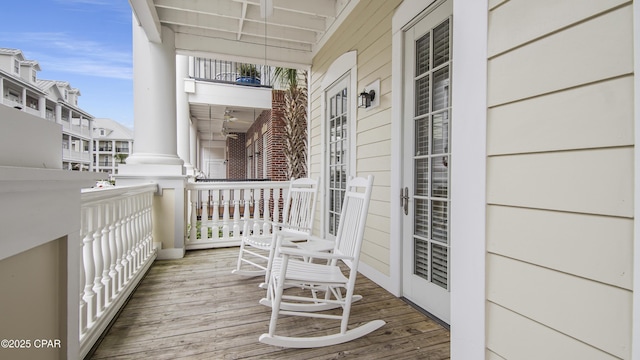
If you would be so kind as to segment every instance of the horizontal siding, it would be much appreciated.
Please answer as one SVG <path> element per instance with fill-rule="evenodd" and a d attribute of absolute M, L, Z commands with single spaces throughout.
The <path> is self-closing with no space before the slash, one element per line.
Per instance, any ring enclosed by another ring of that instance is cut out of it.
<path fill-rule="evenodd" d="M 626 6 L 558 33 L 514 50 L 489 61 L 488 68 L 488 105 L 493 106 L 592 82 L 632 73 L 633 69 L 632 18 L 632 6 Z M 506 31 L 502 29 L 493 29 L 498 32 Z M 513 28 L 507 28 L 509 32 Z"/>
<path fill-rule="evenodd" d="M 389 265 L 390 225 L 390 175 L 391 133 L 390 128 L 391 114 L 391 21 L 393 10 L 401 1 L 360 2 L 332 37 L 314 57 L 311 71 L 313 80 L 310 86 L 311 138 L 310 147 L 312 177 L 321 173 L 323 136 L 321 123 L 326 118 L 322 111 L 322 91 L 321 87 L 325 74 L 335 59 L 349 51 L 357 50 L 357 89 L 351 89 L 352 101 L 356 101 L 356 94 L 376 79 L 380 80 L 380 94 L 376 94 L 380 101 L 380 106 L 371 110 L 358 109 L 356 114 L 355 129 L 355 138 L 356 164 L 349 164 L 359 177 L 373 174 L 375 178 L 361 259 L 366 264 L 386 275 L 390 273 Z M 317 207 L 322 208 L 322 198 Z"/>
<path fill-rule="evenodd" d="M 487 162 L 488 180 L 487 201 L 491 204 L 496 204 L 574 212 L 629 217 L 633 217 L 633 147 L 607 148 L 593 150 L 571 151 L 490 157 Z"/>
<path fill-rule="evenodd" d="M 500 206 L 487 206 L 487 248 L 489 252 L 564 272 L 630 290 L 632 286 L 633 255 L 630 250 L 633 244 L 633 219 L 572 213 L 553 212 L 538 210 Z"/>
<path fill-rule="evenodd" d="M 504 359 L 587 359 L 630 358 L 632 308 L 634 159 L 632 6 L 630 1 L 608 0 L 587 2 L 578 0 L 555 1 L 489 0 L 487 151 L 487 358 Z"/>
<path fill-rule="evenodd" d="M 487 292 L 488 300 L 529 319 L 534 319 L 539 323 L 606 352 L 622 358 L 628 357 L 630 352 L 631 312 L 632 293 L 628 291 L 585 279 L 496 255 L 488 255 L 487 260 L 488 277 Z M 497 336 L 499 343 L 509 343 L 511 339 L 503 337 L 490 329 L 489 336 Z M 508 327 L 506 323 L 489 321 L 488 326 L 498 329 Z M 529 338 L 513 333 L 524 342 Z"/>
<path fill-rule="evenodd" d="M 633 76 L 626 76 L 621 78 L 600 82 L 526 100 L 495 107 L 489 110 L 487 128 L 487 151 L 489 155 L 509 154 L 533 152 L 632 145 L 634 140 L 632 116 L 633 112 Z"/>
<path fill-rule="evenodd" d="M 626 3 L 630 3 L 630 0 L 600 0 L 596 1 L 570 0 L 559 1 L 555 0 L 538 0 L 534 1 L 510 1 L 494 11 L 490 12 L 489 21 L 493 24 L 489 30 L 488 55 L 490 57 L 564 28 Z M 510 28 L 510 32 L 500 31 L 505 28 Z M 499 3 L 499 1 L 490 1 L 490 3 Z"/>
<path fill-rule="evenodd" d="M 497 359 L 540 360 L 546 359 L 613 360 L 617 358 L 584 343 L 524 317 L 490 302 L 487 306 L 487 316 L 490 335 L 487 339 L 487 347 L 493 352 Z M 508 339 L 508 341 L 494 341 L 497 339 Z"/>

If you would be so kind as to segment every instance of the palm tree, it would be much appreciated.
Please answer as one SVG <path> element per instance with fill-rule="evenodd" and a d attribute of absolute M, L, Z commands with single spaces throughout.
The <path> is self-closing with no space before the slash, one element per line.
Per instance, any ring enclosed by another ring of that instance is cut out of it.
<path fill-rule="evenodd" d="M 285 143 L 284 154 L 287 166 L 287 178 L 300 178 L 306 176 L 307 138 L 307 72 L 303 71 L 300 75 L 296 69 L 289 69 L 277 67 L 274 72 L 274 79 L 287 87 L 284 98 L 285 100 L 284 119 L 285 129 Z M 303 81 L 299 87 L 299 80 Z"/>

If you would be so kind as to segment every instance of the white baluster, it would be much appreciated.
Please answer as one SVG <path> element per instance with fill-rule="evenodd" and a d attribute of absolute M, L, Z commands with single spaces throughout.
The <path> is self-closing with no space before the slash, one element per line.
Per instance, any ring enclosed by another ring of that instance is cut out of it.
<path fill-rule="evenodd" d="M 197 201 L 197 190 L 190 190 L 188 193 L 191 201 L 190 204 L 191 209 L 190 224 L 189 242 L 191 243 L 196 241 L 197 233 L 197 207 L 196 209 Z"/>
<path fill-rule="evenodd" d="M 253 227 L 253 233 L 258 234 L 260 230 L 260 214 L 259 210 L 260 206 L 260 201 L 262 198 L 261 194 L 262 190 L 257 188 L 253 190 L 253 204 L 254 208 L 253 221 L 252 223 Z"/>
<path fill-rule="evenodd" d="M 126 271 L 126 260 L 124 239 L 123 232 L 124 204 L 126 200 L 121 198 L 117 200 L 116 217 L 116 227 L 115 231 L 116 239 L 116 270 L 118 274 L 117 277 L 117 290 L 119 293 L 122 289 L 125 281 Z"/>
<path fill-rule="evenodd" d="M 112 221 L 111 216 L 111 208 L 109 203 L 104 204 L 102 217 L 104 220 L 104 225 L 102 229 L 102 239 L 101 239 L 103 267 L 101 282 L 104 288 L 104 306 L 106 307 L 112 302 L 111 279 L 109 274 L 111 263 L 111 257 L 109 233 L 109 229 Z"/>
<path fill-rule="evenodd" d="M 135 196 L 132 196 L 131 199 L 132 210 L 131 229 L 132 233 L 131 242 L 131 253 L 133 260 L 132 259 L 133 266 L 132 271 L 132 275 L 136 274 L 139 267 L 139 258 L 137 250 L 138 243 L 139 239 L 138 228 L 138 217 L 137 200 Z"/>
<path fill-rule="evenodd" d="M 220 197 L 221 195 L 220 190 L 211 190 L 212 195 L 213 207 L 211 229 L 212 227 L 212 237 L 214 240 L 219 238 L 220 218 L 219 208 L 220 206 Z"/>
<path fill-rule="evenodd" d="M 109 250 L 110 256 L 109 273 L 109 277 L 111 281 L 110 294 L 114 300 L 118 291 L 118 273 L 116 269 L 117 256 L 116 233 L 116 224 L 118 220 L 117 215 L 117 200 L 112 200 L 109 209 Z"/>
<path fill-rule="evenodd" d="M 233 202 L 234 206 L 233 219 L 233 224 L 232 229 L 233 233 L 233 237 L 238 237 L 239 232 L 240 228 L 240 206 L 241 202 L 240 189 L 234 189 L 233 192 Z"/>
<path fill-rule="evenodd" d="M 208 240 L 209 238 L 208 234 L 209 220 L 209 192 L 205 190 L 201 190 L 202 205 L 201 216 L 200 239 L 203 240 Z"/>
<path fill-rule="evenodd" d="M 135 268 L 133 253 L 133 213 L 133 205 L 132 200 L 130 197 L 126 199 L 126 218 L 124 227 L 126 235 L 125 237 L 126 243 L 125 248 L 125 252 L 127 260 L 127 276 L 124 283 L 128 283 L 133 276 Z"/>
<path fill-rule="evenodd" d="M 263 225 L 262 223 L 263 228 L 262 230 L 264 234 L 268 234 L 270 231 L 270 220 L 272 219 L 270 209 L 270 199 L 274 189 L 265 189 L 264 191 L 263 208 L 264 219 Z"/>
<path fill-rule="evenodd" d="M 280 215 L 280 199 L 281 189 L 279 188 L 275 188 L 274 190 L 273 203 L 273 216 L 272 218 L 274 223 L 277 223 L 281 222 Z"/>
<path fill-rule="evenodd" d="M 83 252 L 82 252 L 84 268 L 84 275 L 85 282 L 84 286 L 83 299 L 86 303 L 87 317 L 87 327 L 95 322 L 97 313 L 96 311 L 97 307 L 96 304 L 97 302 L 96 295 L 93 289 L 95 274 L 95 267 L 93 259 L 94 223 L 95 225 L 94 214 L 94 209 L 90 207 L 85 208 L 87 223 L 87 226 L 85 236 L 83 239 Z"/>
<path fill-rule="evenodd" d="M 223 214 L 223 224 L 222 228 L 223 236 L 224 239 L 228 239 L 229 235 L 229 230 L 230 208 L 230 191 L 229 189 L 225 189 L 224 191 L 223 189 L 223 207 L 224 205 Z"/>
<path fill-rule="evenodd" d="M 147 227 L 146 231 L 147 235 L 147 259 L 153 252 L 153 215 L 152 211 L 153 205 L 153 193 L 145 193 L 146 205 L 146 221 Z"/>
<path fill-rule="evenodd" d="M 80 290 L 79 297 L 79 325 L 81 338 L 87 330 L 87 326 L 88 312 L 87 303 L 84 298 L 86 285 L 86 280 L 84 256 L 85 247 L 84 240 L 88 233 L 88 218 L 87 220 L 88 209 L 84 207 L 81 210 L 81 236 L 82 240 L 80 244 L 80 249 L 79 276 L 80 274 L 79 285 Z"/>
<path fill-rule="evenodd" d="M 133 197 L 135 211 L 134 228 L 135 233 L 134 242 L 134 254 L 136 261 L 136 268 L 135 273 L 139 270 L 142 265 L 142 248 L 143 244 L 142 227 L 142 204 L 140 194 Z"/>
<path fill-rule="evenodd" d="M 250 228 L 251 224 L 251 214 L 250 209 L 252 202 L 252 191 L 249 189 L 244 189 L 243 193 L 244 195 L 244 211 L 242 221 L 242 225 L 243 231 Z M 238 238 L 241 236 L 237 233 L 233 234 Z"/>
<path fill-rule="evenodd" d="M 93 249 L 94 265 L 95 269 L 94 276 L 94 283 L 93 290 L 96 294 L 97 304 L 97 310 L 98 314 L 103 313 L 105 305 L 104 300 L 104 287 L 102 283 L 102 274 L 104 265 L 102 253 L 102 230 L 104 226 L 104 217 L 103 205 L 98 205 L 94 208 L 95 212 L 95 217 L 97 221 L 96 225 L 96 229 L 93 235 L 94 237 Z"/>

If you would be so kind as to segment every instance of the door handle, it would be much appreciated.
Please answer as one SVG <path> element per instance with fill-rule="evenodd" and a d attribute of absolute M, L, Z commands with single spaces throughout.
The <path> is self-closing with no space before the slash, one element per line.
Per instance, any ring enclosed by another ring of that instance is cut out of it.
<path fill-rule="evenodd" d="M 408 207 L 409 195 L 408 197 L 409 192 L 408 187 L 405 187 L 404 190 L 402 188 L 400 192 L 401 206 L 403 206 L 405 215 L 408 215 Z"/>

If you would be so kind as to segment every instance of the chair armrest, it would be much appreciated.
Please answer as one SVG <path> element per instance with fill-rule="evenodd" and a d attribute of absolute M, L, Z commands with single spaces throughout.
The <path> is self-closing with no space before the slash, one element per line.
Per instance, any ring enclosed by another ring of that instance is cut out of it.
<path fill-rule="evenodd" d="M 291 255 L 305 257 L 318 258 L 330 260 L 333 259 L 354 260 L 353 256 L 347 256 L 342 254 L 323 252 L 312 251 L 308 251 L 296 248 L 290 248 L 280 248 L 279 250 L 281 254 L 286 255 Z"/>

